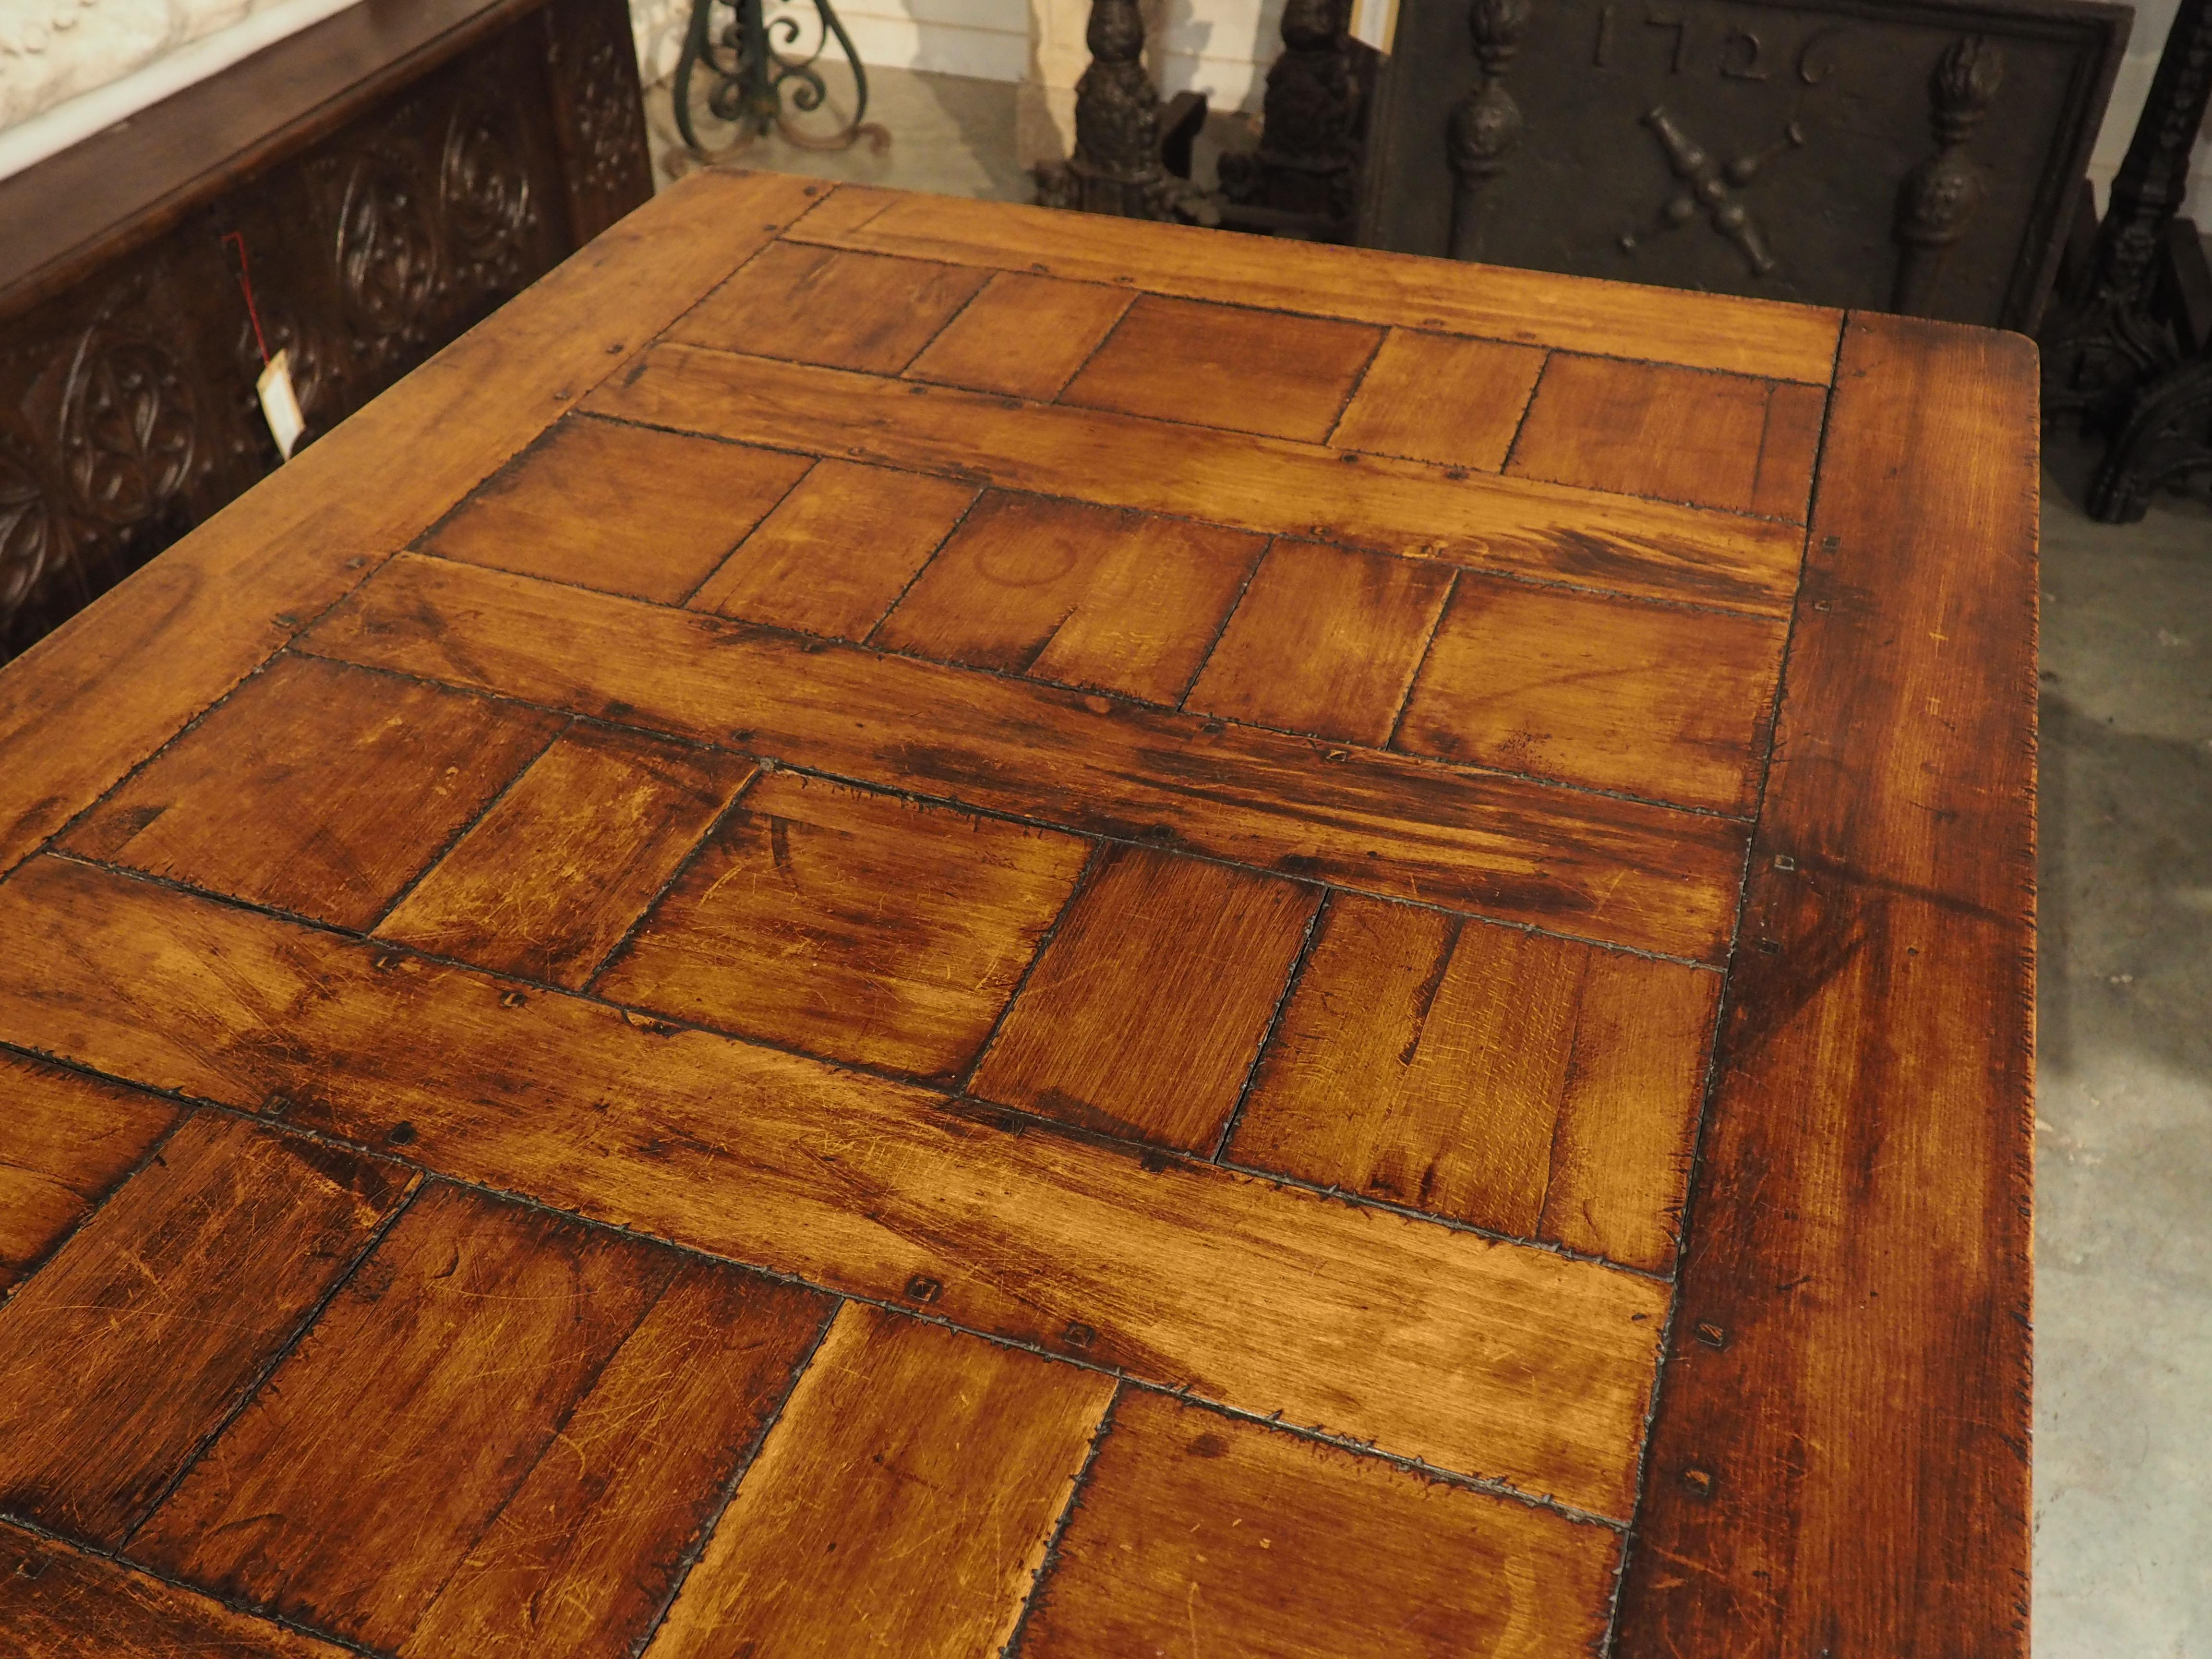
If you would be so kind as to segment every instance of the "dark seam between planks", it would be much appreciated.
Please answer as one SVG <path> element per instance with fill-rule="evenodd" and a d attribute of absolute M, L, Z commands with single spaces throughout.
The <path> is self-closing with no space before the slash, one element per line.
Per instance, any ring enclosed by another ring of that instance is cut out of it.
<path fill-rule="evenodd" d="M 1069 1494 L 1048 1535 L 1045 1549 L 1019 1605 L 1010 1636 L 1000 1650 L 996 1659 L 1018 1659 L 1029 1621 L 1058 1565 L 1059 1553 L 1065 1534 L 1080 1505 L 1098 1457 L 1113 1429 L 1115 1417 L 1123 1396 L 1124 1385 L 1118 1381 L 1109 1396 L 1073 1480 Z"/>
<path fill-rule="evenodd" d="M 169 1143 L 191 1117 L 196 1109 L 187 1106 L 177 1110 L 169 1126 L 156 1135 L 146 1151 L 127 1170 L 88 1204 L 75 1222 L 64 1227 L 43 1252 L 24 1263 L 15 1282 L 0 1292 L 0 1310 L 3 1310 L 17 1294 L 53 1261 L 67 1245 L 108 1206 L 129 1182 L 158 1161 Z M 132 1093 L 160 1099 L 174 1109 L 179 1105 L 175 1100 L 133 1087 Z M 75 1075 L 89 1075 L 73 1066 L 68 1068 Z M 0 1046 L 19 1054 L 9 1045 Z"/>
<path fill-rule="evenodd" d="M 1303 929 L 1297 951 L 1249 1060 L 1244 1066 L 1237 1097 L 1206 1158 L 1216 1164 L 1222 1164 L 1259 1079 L 1261 1069 L 1273 1048 L 1285 1013 L 1301 981 L 1318 939 L 1324 915 L 1333 908 L 1334 891 L 1325 888 Z"/>

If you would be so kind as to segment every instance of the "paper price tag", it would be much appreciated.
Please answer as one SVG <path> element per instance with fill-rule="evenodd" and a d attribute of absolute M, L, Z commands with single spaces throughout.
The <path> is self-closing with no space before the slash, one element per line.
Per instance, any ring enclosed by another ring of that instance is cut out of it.
<path fill-rule="evenodd" d="M 288 461 L 306 426 L 289 374 L 289 348 L 280 350 L 270 360 L 258 378 L 256 389 L 265 419 L 282 457 Z"/>

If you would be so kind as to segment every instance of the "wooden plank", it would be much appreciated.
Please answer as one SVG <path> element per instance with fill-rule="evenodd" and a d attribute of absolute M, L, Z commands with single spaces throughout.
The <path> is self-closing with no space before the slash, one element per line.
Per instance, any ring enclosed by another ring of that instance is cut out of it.
<path fill-rule="evenodd" d="M 682 603 L 808 469 L 800 457 L 572 416 L 490 479 L 422 541 L 425 550 L 445 556 L 668 604 Z"/>
<path fill-rule="evenodd" d="M 694 609 L 832 637 L 866 639 L 976 499 L 975 489 L 951 480 L 825 459 L 811 471 L 687 602 Z"/>
<path fill-rule="evenodd" d="M 985 275 L 961 267 L 779 243 L 764 249 L 667 331 L 665 337 L 841 368 L 895 374 L 905 368 L 938 331 L 985 284 Z"/>
<path fill-rule="evenodd" d="M 1203 304 L 1146 295 L 1137 297 L 1115 330 L 1060 395 L 1062 404 L 1316 442 L 1327 439 L 1382 337 L 1371 327 L 1232 306 Z"/>
<path fill-rule="evenodd" d="M 916 1076 L 947 1076 L 964 1070 L 981 1048 L 1079 877 L 1091 848 L 1078 838 L 784 773 L 758 783 L 599 980 L 599 994 L 693 1023 Z"/>
<path fill-rule="evenodd" d="M 176 1121 L 177 1110 L 167 1103 L 102 1080 L 82 1077 L 19 1055 L 0 1052 L 0 1294 L 36 1266 L 133 1170 Z"/>
<path fill-rule="evenodd" d="M 1856 315 L 1847 329 L 1761 844 L 1730 1002 L 1684 1262 L 1681 1337 L 1662 1395 L 1640 1542 L 1625 1589 L 1624 1654 L 1807 1651 L 2025 1656 L 2030 1539 L 2029 1431 L 2038 363 L 2020 337 L 1903 319 Z"/>
<path fill-rule="evenodd" d="M 125 1185 L 0 1310 L 0 1510 L 103 1545 L 118 1545 L 369 1243 L 411 1185 L 404 1170 L 345 1151 L 271 1133 L 235 1119 L 202 1114 L 179 1127 L 149 1166 Z"/>
<path fill-rule="evenodd" d="M 1329 749 L 1304 739 L 850 648 L 811 647 L 732 624 L 457 565 L 404 558 L 318 631 L 318 649 L 599 715 L 616 710 L 670 732 L 735 744 L 799 764 L 1064 826 L 1536 924 L 1563 932 L 1711 961 L 1722 958 L 1740 888 L 1746 831 L 1732 823 L 1369 750 Z"/>
<path fill-rule="evenodd" d="M 46 857 L 0 884 L 0 948 L 25 969 L 0 980 L 0 1041 L 54 1046 L 106 1073 L 258 1102 L 282 1096 L 300 1121 L 364 1144 L 400 1144 L 430 1169 L 840 1289 L 919 1306 L 957 1325 L 1075 1355 L 1252 1413 L 1334 1432 L 1614 1516 L 1626 1515 L 1668 1290 L 1651 1279 L 1322 1197 L 1161 1152 L 1129 1152 L 902 1085 L 556 994 L 517 995 L 511 981 L 427 961 L 89 866 Z M 262 1009 L 284 1009 L 280 1042 Z"/>
<path fill-rule="evenodd" d="M 563 723 L 558 716 L 308 658 L 285 655 L 107 798 L 64 841 L 76 854 L 364 930 L 545 746 Z"/>
<path fill-rule="evenodd" d="M 1509 477 L 1451 477 L 1448 470 L 1383 456 L 1346 458 L 1351 452 L 1096 410 L 1018 403 L 984 394 L 665 343 L 590 400 L 594 411 L 654 425 L 945 475 L 976 483 L 1154 511 L 1267 534 L 1294 535 L 1618 592 L 1784 616 L 1794 594 L 1802 532 L 1776 522 Z"/>
<path fill-rule="evenodd" d="M 349 1650 L 232 1609 L 214 1599 L 0 1521 L 0 1627 L 27 1659 L 344 1659 Z"/>
<path fill-rule="evenodd" d="M 1253 1659 L 1349 1659 L 1349 1656 L 1515 1656 L 1516 1659 L 1577 1659 L 1597 1650 L 1605 1634 L 1620 1539 L 1608 1530 L 1503 1498 L 1427 1480 L 1385 1462 L 1223 1417 L 1156 1394 L 1130 1392 L 1123 1397 L 1023 1633 L 1020 1652 L 1035 1659 L 1099 1659 L 1137 1654 L 1248 1655 Z"/>
<path fill-rule="evenodd" d="M 1084 1127 L 1210 1155 L 1218 1142 L 1321 900 L 1317 890 L 1223 866 L 1132 848 L 1109 848 L 1054 937 L 978 1070 L 971 1090 L 981 1098 L 1039 1112 Z"/>
<path fill-rule="evenodd" d="M 1540 349 L 1395 328 L 1389 333 L 1332 436 L 1332 446 L 1490 472 L 1501 471 L 1546 357 Z"/>
<path fill-rule="evenodd" d="M 1187 708 L 1279 730 L 1376 746 L 1386 744 L 1453 584 L 1455 572 L 1433 564 L 1306 542 L 1275 541 L 1185 703 Z"/>
<path fill-rule="evenodd" d="M 823 187 L 789 175 L 709 173 L 660 194 L 172 549 L 8 666 L 0 698 L 0 870 L 12 866 L 99 795 L 586 393 L 599 380 L 816 200 Z"/>
<path fill-rule="evenodd" d="M 1786 507 L 1790 521 L 1802 524 L 1817 443 L 1820 406 L 1817 394 L 1790 387 L 1778 414 L 1771 407 L 1778 387 L 1765 381 L 1673 368 L 1559 355 L 1549 359 L 1514 447 L 1507 471 L 1519 476 L 1736 512 L 1756 511 L 1762 501 Z"/>
<path fill-rule="evenodd" d="M 754 763 L 741 757 L 625 732 L 577 725 L 560 737 L 377 927 L 378 936 L 503 972 L 574 988 L 582 987 L 671 878 L 718 815 L 756 773 Z"/>
<path fill-rule="evenodd" d="M 900 1659 L 957 1659 L 998 1652 L 1010 1633 L 1115 1387 L 1110 1379 L 860 1304 L 845 1304 L 649 1649 L 649 1659 L 716 1659 L 732 1653 L 775 1654 L 780 1659 L 841 1659 L 864 1655 Z"/>
<path fill-rule="evenodd" d="M 983 267 L 1124 284 L 1157 293 L 1632 358 L 1827 385 L 1833 369 L 1840 313 L 1828 309 L 1667 290 L 1425 258 L 1097 217 L 844 185 L 821 213 L 793 228 L 791 238 Z"/>
<path fill-rule="evenodd" d="M 1747 817 L 1757 806 L 1787 627 L 1778 621 L 1665 607 L 1468 576 L 1459 582 L 1409 696 L 1395 747 Z"/>
<path fill-rule="evenodd" d="M 495 1648 L 625 1655 L 671 1589 L 680 1556 L 718 1507 L 741 1449 L 755 1436 L 826 1318 L 827 1298 L 702 1266 L 654 1246 L 439 1184 L 412 1207 L 260 1394 L 212 1445 L 131 1541 L 134 1557 L 208 1588 L 384 1650 L 483 1651 L 439 1645 L 458 1630 L 489 1628 Z M 699 1408 L 672 1412 L 669 1395 Z"/>
<path fill-rule="evenodd" d="M 971 304 L 946 326 L 906 371 L 915 378 L 1039 401 L 1053 399 L 1117 322 L 1131 301 L 1127 291 L 1100 284 L 1072 283 L 1022 273 L 1003 272 L 993 277 Z"/>
<path fill-rule="evenodd" d="M 1188 689 L 1265 546 L 1259 538 L 1177 520 L 1061 500 L 990 491 L 878 630 L 872 642 L 909 653 L 1122 694 L 1172 706 Z"/>
<path fill-rule="evenodd" d="M 1513 1236 L 1559 1243 L 1657 1273 L 1671 1267 L 1717 988 L 1716 975 L 1547 937 L 1470 923 L 1431 910 L 1345 896 L 1331 902 L 1228 1151 L 1237 1164 L 1360 1193 Z"/>

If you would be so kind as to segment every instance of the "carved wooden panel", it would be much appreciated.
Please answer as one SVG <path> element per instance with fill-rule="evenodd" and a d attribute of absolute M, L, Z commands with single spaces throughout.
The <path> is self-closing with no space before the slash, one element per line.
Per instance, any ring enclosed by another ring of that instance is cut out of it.
<path fill-rule="evenodd" d="M 1369 246 L 1668 286 L 1903 313 L 2015 329 L 2030 326 L 2048 291 L 2064 225 L 2128 32 L 2128 9 L 2090 0 L 2014 0 L 1999 7 L 1893 0 L 1752 5 L 1713 0 L 1405 0 L 1370 130 L 1359 239 Z"/>
<path fill-rule="evenodd" d="M 268 350 L 288 349 L 311 441 L 648 196 L 651 184 L 626 12 L 617 0 L 562 0 L 522 15 L 366 109 L 328 137 L 282 157 L 41 302 L 0 314 L 0 661 L 21 651 L 278 465 L 252 389 L 262 358 L 222 238 L 243 238 Z"/>

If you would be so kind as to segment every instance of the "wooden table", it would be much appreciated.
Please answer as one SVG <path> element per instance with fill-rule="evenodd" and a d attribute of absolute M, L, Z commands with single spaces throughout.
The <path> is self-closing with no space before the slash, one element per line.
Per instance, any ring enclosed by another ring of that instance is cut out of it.
<path fill-rule="evenodd" d="M 858 1656 L 1990 1656 L 2026 1652 L 2036 434 L 2034 354 L 2016 337 L 761 176 L 708 174 L 654 201 L 0 677 L 0 1649 L 27 1654 Z"/>

